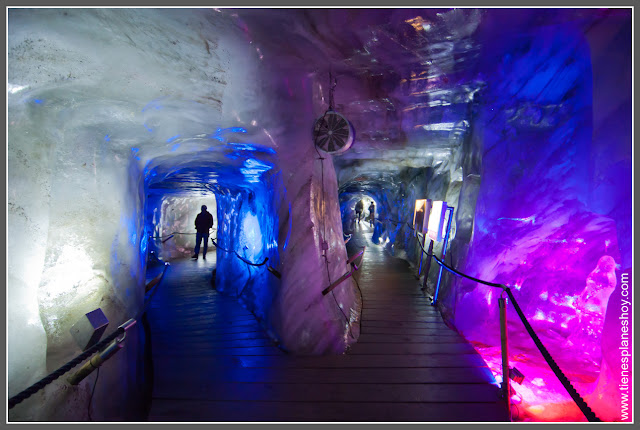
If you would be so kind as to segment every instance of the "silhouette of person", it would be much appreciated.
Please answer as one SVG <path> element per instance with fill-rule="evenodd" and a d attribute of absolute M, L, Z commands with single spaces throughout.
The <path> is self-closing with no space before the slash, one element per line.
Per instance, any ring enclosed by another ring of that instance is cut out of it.
<path fill-rule="evenodd" d="M 357 218 L 358 223 L 360 222 L 362 215 L 362 214 L 364 207 L 362 200 L 359 200 L 356 205 L 355 208 L 355 210 Z"/>
<path fill-rule="evenodd" d="M 208 245 L 209 231 L 213 224 L 213 218 L 211 214 L 207 211 L 207 206 L 202 204 L 201 209 L 201 213 L 198 214 L 195 220 L 195 227 L 197 231 L 196 236 L 196 244 L 192 258 L 197 259 L 199 254 L 201 241 L 204 240 L 203 255 L 203 259 L 206 259 L 206 254 Z"/>
<path fill-rule="evenodd" d="M 370 204 L 370 206 L 368 208 L 370 216 L 370 226 L 372 227 L 374 226 L 375 218 L 375 203 L 372 201 Z"/>

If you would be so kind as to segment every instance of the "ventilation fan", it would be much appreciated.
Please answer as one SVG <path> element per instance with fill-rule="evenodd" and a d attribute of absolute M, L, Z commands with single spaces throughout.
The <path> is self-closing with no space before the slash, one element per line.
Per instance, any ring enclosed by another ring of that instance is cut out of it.
<path fill-rule="evenodd" d="M 345 152 L 353 144 L 355 136 L 355 130 L 349 121 L 341 114 L 330 109 L 321 117 L 316 120 L 313 129 L 313 134 L 314 142 L 317 147 L 325 152 L 332 154 L 339 154 Z"/>

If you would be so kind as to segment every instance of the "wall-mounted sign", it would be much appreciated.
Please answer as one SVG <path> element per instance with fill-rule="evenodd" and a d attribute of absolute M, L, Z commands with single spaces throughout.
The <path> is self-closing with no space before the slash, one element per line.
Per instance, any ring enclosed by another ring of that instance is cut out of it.
<path fill-rule="evenodd" d="M 413 227 L 416 232 L 425 234 L 426 230 L 426 221 L 429 215 L 429 201 L 426 199 L 420 199 L 416 200 L 414 212 L 413 223 Z"/>

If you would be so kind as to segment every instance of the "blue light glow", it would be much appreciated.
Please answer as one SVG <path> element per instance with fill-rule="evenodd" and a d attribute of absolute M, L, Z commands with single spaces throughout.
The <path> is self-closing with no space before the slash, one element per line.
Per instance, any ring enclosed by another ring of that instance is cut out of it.
<path fill-rule="evenodd" d="M 159 102 L 159 101 L 164 99 L 168 97 L 169 96 L 166 96 L 155 99 L 151 101 L 143 108 L 141 112 L 145 112 L 148 109 L 152 107 L 156 109 L 157 110 L 159 110 L 163 107 L 157 103 Z"/>
<path fill-rule="evenodd" d="M 143 122 L 143 126 L 147 129 L 148 132 L 152 132 L 153 130 L 150 128 L 144 123 Z"/>
<path fill-rule="evenodd" d="M 139 150 L 139 148 L 132 147 L 131 150 L 133 153 L 137 153 Z"/>
<path fill-rule="evenodd" d="M 175 152 L 180 146 L 180 144 L 176 144 L 172 147 L 171 152 Z"/>
<path fill-rule="evenodd" d="M 141 239 L 140 246 L 140 251 L 142 255 L 145 255 L 147 250 L 148 242 L 148 234 L 144 234 Z"/>
<path fill-rule="evenodd" d="M 248 253 L 251 258 L 249 259 L 254 261 L 261 256 L 263 245 L 263 239 L 258 219 L 255 214 L 248 213 L 243 220 L 240 240 L 239 244 L 241 248 L 246 247 Z"/>
<path fill-rule="evenodd" d="M 274 149 L 267 147 L 263 147 L 259 145 L 251 143 L 247 143 L 229 142 L 228 144 L 236 148 L 241 150 L 254 151 L 258 151 L 273 154 L 277 153 Z"/>
<path fill-rule="evenodd" d="M 43 104 L 44 100 L 40 99 L 34 99 L 34 102 L 37 104 Z"/>
<path fill-rule="evenodd" d="M 532 216 L 524 218 L 517 218 L 501 217 L 497 219 L 499 220 L 506 220 L 519 221 L 519 222 L 535 224 L 535 215 L 532 215 Z"/>
<path fill-rule="evenodd" d="M 169 143 L 173 141 L 179 137 L 180 137 L 180 134 L 173 136 L 167 139 L 167 143 Z"/>
<path fill-rule="evenodd" d="M 260 181 L 261 174 L 269 170 L 273 167 L 273 164 L 265 162 L 260 161 L 252 158 L 247 158 L 244 163 L 244 167 L 240 168 L 241 173 L 246 177 L 248 182 L 255 183 L 261 182 Z"/>
<path fill-rule="evenodd" d="M 292 224 L 291 207 L 291 203 L 290 201 L 288 205 L 289 217 L 289 227 L 286 239 L 283 247 L 283 251 L 285 250 L 289 242 L 289 241 L 291 234 Z"/>
<path fill-rule="evenodd" d="M 229 127 L 231 128 L 226 128 L 224 129 L 218 128 L 215 132 L 210 135 L 209 136 L 209 137 L 214 138 L 224 143 L 224 139 L 220 136 L 227 133 L 247 133 L 247 130 L 241 127 Z"/>
<path fill-rule="evenodd" d="M 106 136 L 105 134 L 104 140 L 108 142 L 110 141 L 110 138 L 108 134 Z"/>

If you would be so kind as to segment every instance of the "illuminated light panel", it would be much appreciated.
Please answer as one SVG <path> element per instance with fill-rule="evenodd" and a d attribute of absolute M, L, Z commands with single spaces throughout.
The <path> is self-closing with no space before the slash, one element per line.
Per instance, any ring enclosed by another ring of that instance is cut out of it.
<path fill-rule="evenodd" d="M 427 199 L 417 199 L 415 203 L 413 222 L 413 226 L 415 230 L 420 232 L 424 234 L 426 230 L 424 220 L 429 218 L 429 212 L 430 206 Z"/>
<path fill-rule="evenodd" d="M 439 242 L 443 240 L 445 231 L 442 230 L 446 228 L 445 220 L 445 216 L 447 211 L 447 206 L 446 202 L 440 201 L 432 201 L 428 221 L 428 236 L 433 240 Z"/>

